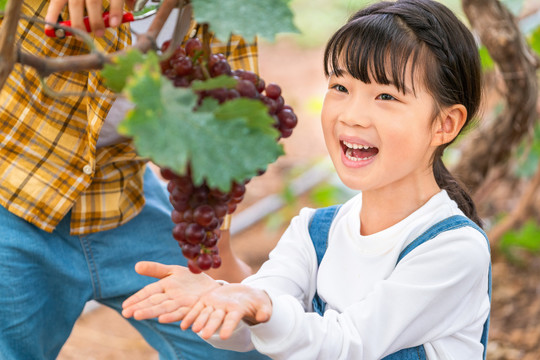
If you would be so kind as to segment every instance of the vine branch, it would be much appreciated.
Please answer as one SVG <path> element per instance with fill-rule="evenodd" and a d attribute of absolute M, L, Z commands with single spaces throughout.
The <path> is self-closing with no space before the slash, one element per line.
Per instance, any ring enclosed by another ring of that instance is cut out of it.
<path fill-rule="evenodd" d="M 0 32 L 0 89 L 2 88 L 9 74 L 12 70 L 15 62 L 32 67 L 35 69 L 39 76 L 46 77 L 55 72 L 72 71 L 80 71 L 97 70 L 101 69 L 115 57 L 124 53 L 124 50 L 108 54 L 104 54 L 96 52 L 88 54 L 72 56 L 66 56 L 59 58 L 48 58 L 35 55 L 22 50 L 20 47 L 15 47 L 14 38 L 16 34 L 16 28 L 20 17 L 22 1 L 14 0 L 9 0 Z M 137 43 L 131 47 L 145 53 L 156 47 L 156 40 L 171 12 L 178 4 L 178 0 L 163 0 L 153 20 L 146 33 L 139 36 Z"/>
<path fill-rule="evenodd" d="M 23 2 L 19 0 L 8 0 L 6 7 L 5 16 L 0 28 L 0 90 L 7 79 L 13 68 L 16 58 L 15 47 L 14 47 L 18 24 L 20 17 L 22 4 Z"/>

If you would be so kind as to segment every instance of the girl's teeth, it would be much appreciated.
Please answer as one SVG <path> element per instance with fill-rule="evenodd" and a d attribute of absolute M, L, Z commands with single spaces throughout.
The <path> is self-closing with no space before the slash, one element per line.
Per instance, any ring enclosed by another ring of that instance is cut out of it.
<path fill-rule="evenodd" d="M 370 147 L 366 145 L 355 144 L 347 142 L 348 141 L 343 141 L 344 145 L 351 149 L 369 149 Z"/>
<path fill-rule="evenodd" d="M 373 155 L 371 156 L 361 158 L 353 157 L 351 154 L 352 150 L 353 150 L 352 148 L 348 148 L 345 153 L 345 155 L 349 160 L 354 161 L 360 161 L 367 160 L 373 157 Z"/>

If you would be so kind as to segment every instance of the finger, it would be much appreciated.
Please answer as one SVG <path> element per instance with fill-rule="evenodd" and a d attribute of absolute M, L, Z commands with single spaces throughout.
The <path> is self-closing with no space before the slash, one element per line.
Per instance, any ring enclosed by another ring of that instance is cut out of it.
<path fill-rule="evenodd" d="M 177 309 L 181 308 L 181 304 L 175 300 L 166 300 L 156 305 L 149 305 L 145 307 L 142 307 L 133 311 L 133 317 L 137 320 L 159 317 L 165 314 L 174 313 Z M 175 320 L 172 321 L 181 320 L 179 319 Z M 171 320 L 167 322 L 172 322 Z"/>
<path fill-rule="evenodd" d="M 105 29 L 103 18 L 103 13 L 102 0 L 86 0 L 86 6 L 90 27 L 95 36 L 99 37 L 103 36 Z"/>
<path fill-rule="evenodd" d="M 86 26 L 85 28 L 83 20 L 84 14 L 84 0 L 68 0 L 69 14 L 69 19 L 71 22 L 71 26 L 82 31 L 86 31 Z"/>
<path fill-rule="evenodd" d="M 190 311 L 190 307 L 181 307 L 176 310 L 165 314 L 163 314 L 158 317 L 158 321 L 162 323 L 167 323 L 179 321 L 183 320 L 186 314 Z"/>
<path fill-rule="evenodd" d="M 192 331 L 196 332 L 197 333 L 201 331 L 205 326 L 210 316 L 214 311 L 215 309 L 211 306 L 207 306 L 202 310 L 197 318 L 192 325 Z"/>
<path fill-rule="evenodd" d="M 45 18 L 45 21 L 49 23 L 53 23 L 53 24 L 58 22 L 58 18 L 62 10 L 65 6 L 67 4 L 68 0 L 51 0 L 49 5 L 47 11 Z M 53 28 L 49 25 L 44 26 L 47 28 Z"/>
<path fill-rule="evenodd" d="M 165 265 L 157 262 L 145 261 L 140 261 L 135 266 L 135 270 L 138 274 L 142 275 L 156 278 L 161 279 L 171 274 L 172 272 L 173 266 L 169 265 Z"/>
<path fill-rule="evenodd" d="M 150 284 L 145 287 L 129 297 L 122 303 L 122 307 L 125 309 L 143 301 L 155 294 L 163 293 L 165 289 L 164 289 L 162 285 L 159 281 Z"/>
<path fill-rule="evenodd" d="M 202 330 L 201 335 L 202 339 L 209 339 L 219 328 L 223 322 L 224 319 L 226 314 L 224 310 L 220 309 L 216 309 L 210 316 L 206 324 Z"/>
<path fill-rule="evenodd" d="M 228 313 L 223 321 L 220 332 L 220 338 L 224 340 L 228 339 L 232 334 L 238 325 L 241 320 L 243 316 L 243 314 L 237 311 L 233 311 Z"/>
<path fill-rule="evenodd" d="M 174 308 L 169 305 L 173 301 L 168 300 L 167 294 L 155 294 L 149 297 L 145 300 L 139 303 L 134 305 L 130 308 L 132 312 L 132 316 L 137 320 L 152 318 L 156 317 L 163 313 L 169 312 Z"/>
<path fill-rule="evenodd" d="M 122 0 L 111 0 L 110 2 L 109 13 L 109 25 L 112 27 L 116 27 L 120 25 L 123 12 L 124 1 Z"/>
<path fill-rule="evenodd" d="M 190 310 L 186 315 L 182 321 L 180 327 L 184 330 L 188 329 L 197 318 L 198 317 L 200 312 L 205 308 L 204 304 L 201 302 L 197 302 Z"/>

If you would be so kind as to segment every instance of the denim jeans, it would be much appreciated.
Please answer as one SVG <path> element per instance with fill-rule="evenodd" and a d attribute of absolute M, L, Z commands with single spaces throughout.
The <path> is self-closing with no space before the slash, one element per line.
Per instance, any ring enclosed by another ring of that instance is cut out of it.
<path fill-rule="evenodd" d="M 163 263 L 185 265 L 186 261 L 171 234 L 173 224 L 170 218 L 171 209 L 166 190 L 151 171 L 147 170 L 145 176 L 145 189 L 146 205 L 138 216 L 126 224 L 115 229 L 84 236 L 69 236 L 69 215 L 64 218 L 52 234 L 43 231 L 0 207 L 0 355 L 2 360 L 35 360 L 56 358 L 87 301 L 92 299 L 121 312 L 121 303 L 130 295 L 155 279 L 140 276 L 134 270 L 135 263 L 141 260 L 159 261 Z M 240 353 L 215 349 L 206 343 L 190 330 L 182 331 L 178 323 L 161 324 L 154 320 L 138 321 L 128 320 L 159 353 L 161 359 L 269 359 L 256 352 Z"/>

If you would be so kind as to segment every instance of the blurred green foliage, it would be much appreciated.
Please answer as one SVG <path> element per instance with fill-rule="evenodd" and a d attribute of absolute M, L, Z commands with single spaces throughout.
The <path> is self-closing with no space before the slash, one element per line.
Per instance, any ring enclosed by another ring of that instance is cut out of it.
<path fill-rule="evenodd" d="M 281 35 L 294 38 L 301 45 L 311 47 L 315 47 L 324 45 L 333 32 L 343 25 L 352 14 L 361 8 L 378 1 L 374 0 L 291 0 L 291 6 L 295 18 L 294 23 L 300 29 L 301 35 Z M 462 13 L 460 0 L 447 0 L 441 1 L 455 12 L 463 19 L 465 20 Z M 521 0 L 510 0 L 513 1 L 523 1 Z"/>
<path fill-rule="evenodd" d="M 350 198 L 349 193 L 342 185 L 330 183 L 322 183 L 311 191 L 309 195 L 310 202 L 311 202 L 315 208 L 326 207 L 333 205 L 345 202 Z"/>
<path fill-rule="evenodd" d="M 537 170 L 540 163 L 540 122 L 535 125 L 533 136 L 522 141 L 517 151 L 517 158 L 515 171 L 514 171 L 517 176 L 523 178 L 531 178 Z"/>
<path fill-rule="evenodd" d="M 523 264 L 526 260 L 526 258 L 529 254 L 536 255 L 540 254 L 540 226 L 533 220 L 529 220 L 520 230 L 512 230 L 504 234 L 500 243 L 500 249 L 505 256 L 511 261 L 518 264 Z"/>

